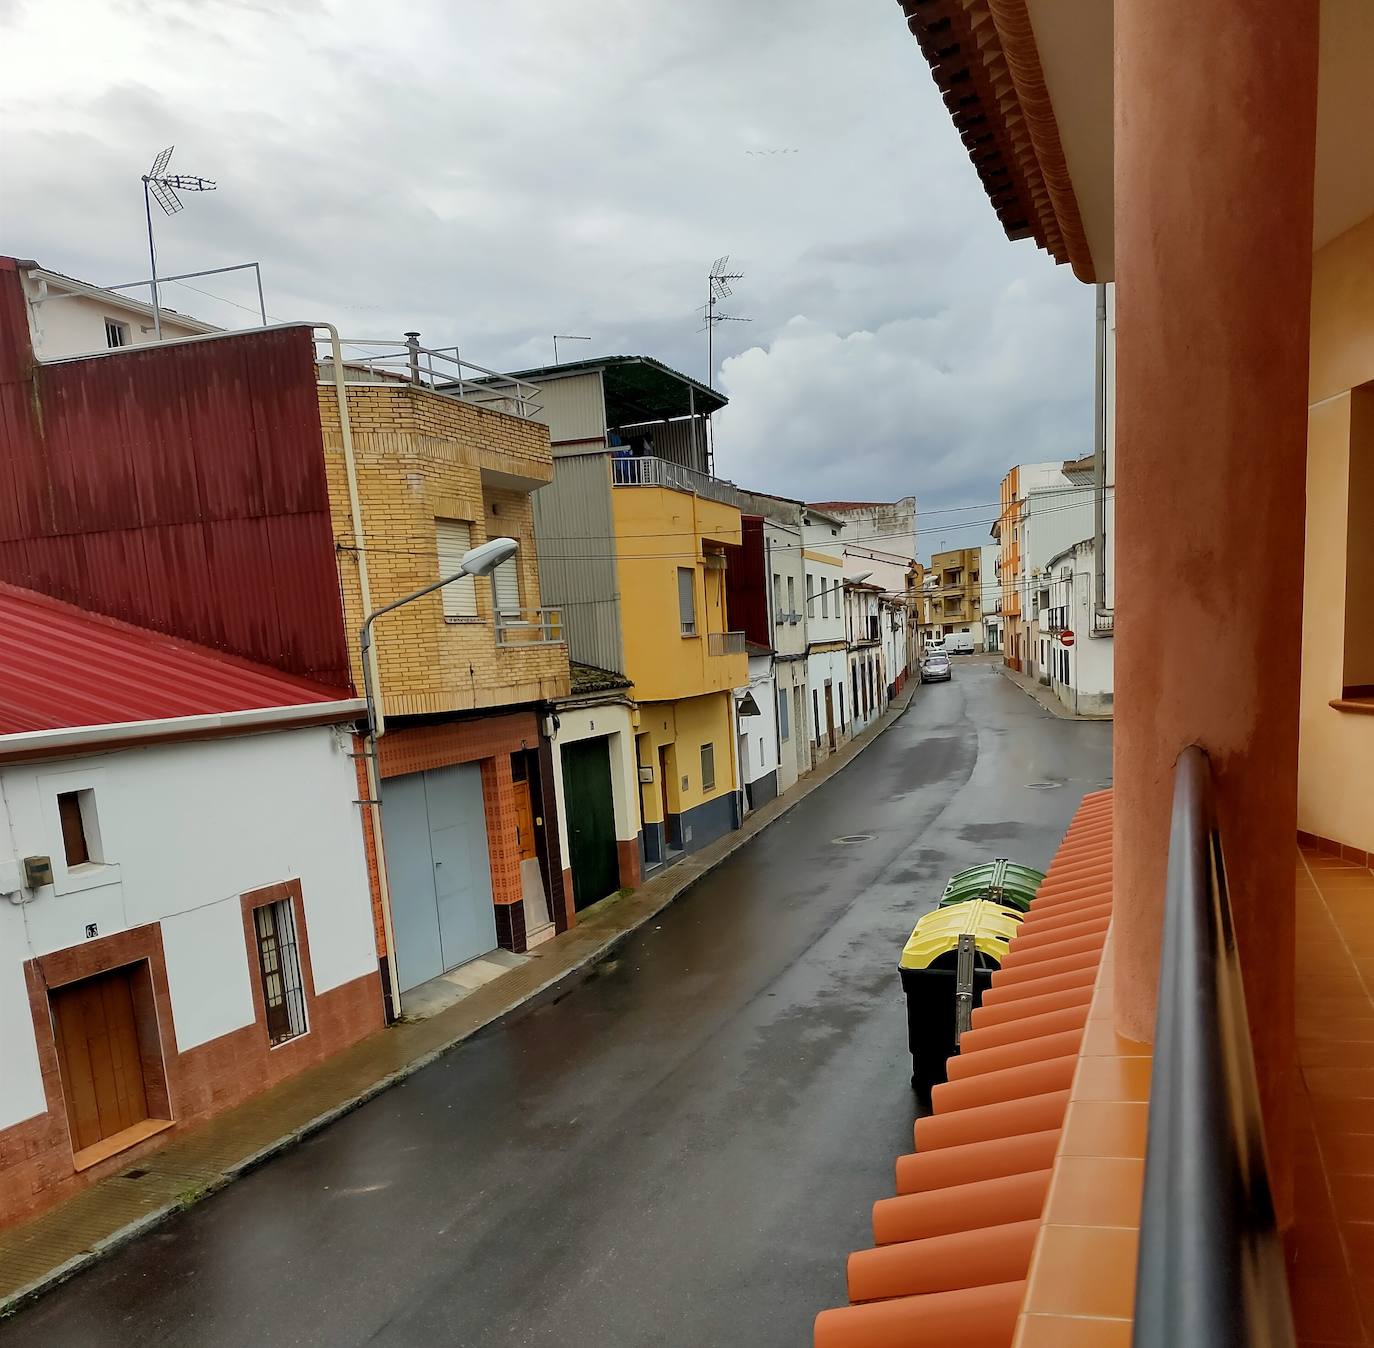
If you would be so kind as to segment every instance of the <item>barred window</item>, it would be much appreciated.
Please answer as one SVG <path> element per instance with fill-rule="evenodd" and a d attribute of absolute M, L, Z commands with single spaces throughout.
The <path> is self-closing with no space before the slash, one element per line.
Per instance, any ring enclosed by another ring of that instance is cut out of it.
<path fill-rule="evenodd" d="M 289 898 L 254 908 L 253 918 L 258 950 L 259 970 L 269 1041 L 274 1046 L 305 1033 L 307 1029 L 304 993 L 293 907 Z"/>

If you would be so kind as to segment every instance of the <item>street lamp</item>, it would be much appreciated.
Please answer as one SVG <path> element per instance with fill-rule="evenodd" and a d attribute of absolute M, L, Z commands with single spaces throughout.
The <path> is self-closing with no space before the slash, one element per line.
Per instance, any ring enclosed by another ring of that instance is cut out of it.
<path fill-rule="evenodd" d="M 374 610 L 366 616 L 359 636 L 368 731 L 368 740 L 364 756 L 368 789 L 368 804 L 375 812 L 380 804 L 380 768 L 376 743 L 385 730 L 384 718 L 380 715 L 376 704 L 372 664 L 372 626 L 381 616 L 430 593 L 466 575 L 487 577 L 503 562 L 514 556 L 518 548 L 517 540 L 499 536 L 465 552 L 457 571 Z M 382 852 L 381 835 L 379 831 L 376 835 L 378 854 L 378 876 L 387 958 L 387 981 L 393 1019 L 401 1014 L 399 978 L 395 956 L 395 943 L 389 889 Z"/>
<path fill-rule="evenodd" d="M 497 537 L 468 550 L 461 559 L 458 571 L 378 608 L 367 615 L 360 633 L 360 646 L 369 735 L 374 742 L 385 730 L 384 718 L 377 714 L 371 656 L 372 652 L 371 628 L 377 619 L 389 612 L 437 590 L 464 576 L 488 576 L 502 563 L 514 556 L 518 548 L 517 541 L 508 537 Z"/>

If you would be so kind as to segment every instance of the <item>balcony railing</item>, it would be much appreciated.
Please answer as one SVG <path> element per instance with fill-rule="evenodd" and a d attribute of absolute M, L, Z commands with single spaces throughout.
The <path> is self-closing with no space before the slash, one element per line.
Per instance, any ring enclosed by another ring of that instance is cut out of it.
<path fill-rule="evenodd" d="M 1164 930 L 1142 1205 L 1133 1338 L 1134 1348 L 1177 1348 L 1181 1345 L 1261 1344 L 1279 1348 L 1295 1343 L 1284 1260 L 1270 1188 L 1250 1032 L 1207 757 L 1199 747 L 1189 746 L 1176 765 L 1165 896 Z"/>
<path fill-rule="evenodd" d="M 417 335 L 402 341 L 339 338 L 345 384 L 415 385 L 493 410 L 529 419 L 543 410 L 538 398 L 540 391 L 536 384 L 499 373 L 461 358 L 457 347 L 430 348 L 419 345 Z M 317 360 L 320 382 L 334 383 L 333 356 L 330 338 L 316 336 Z"/>
<path fill-rule="evenodd" d="M 1092 631 L 1094 635 L 1112 635 L 1114 631 L 1114 610 L 1098 610 L 1093 613 L 1092 622 Z"/>
<path fill-rule="evenodd" d="M 712 632 L 708 634 L 708 653 L 712 656 L 726 656 L 746 653 L 746 639 L 744 631 L 728 631 L 726 632 Z"/>
<path fill-rule="evenodd" d="M 614 485 L 622 486 L 641 486 L 670 488 L 698 494 L 709 494 L 705 489 L 713 480 L 708 474 L 655 457 L 619 457 L 612 459 Z"/>
<path fill-rule="evenodd" d="M 538 608 L 526 610 L 514 610 L 498 613 L 496 621 L 496 644 L 500 647 L 517 647 L 558 644 L 564 640 L 561 610 L 557 608 Z"/>

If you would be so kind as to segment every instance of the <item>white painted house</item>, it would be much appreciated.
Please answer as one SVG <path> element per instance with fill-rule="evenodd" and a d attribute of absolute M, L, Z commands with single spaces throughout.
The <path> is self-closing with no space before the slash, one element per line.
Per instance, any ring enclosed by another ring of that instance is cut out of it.
<path fill-rule="evenodd" d="M 34 261 L 20 261 L 19 274 L 29 313 L 29 322 L 35 355 L 47 360 L 148 343 L 156 340 L 153 308 L 128 293 L 112 291 L 44 268 Z M 221 329 L 160 305 L 163 340 L 210 334 Z"/>
<path fill-rule="evenodd" d="M 848 698 L 849 667 L 844 610 L 844 521 L 808 505 L 802 519 L 805 593 L 805 626 L 807 642 L 807 682 L 809 695 L 813 762 L 819 763 L 851 736 L 852 703 Z"/>
<path fill-rule="evenodd" d="M 383 1012 L 350 726 L 362 703 L 343 693 L 0 584 L 0 626 L 8 635 L 0 688 L 0 1225 L 31 1213 L 124 1166 L 159 1142 L 381 1028 Z"/>

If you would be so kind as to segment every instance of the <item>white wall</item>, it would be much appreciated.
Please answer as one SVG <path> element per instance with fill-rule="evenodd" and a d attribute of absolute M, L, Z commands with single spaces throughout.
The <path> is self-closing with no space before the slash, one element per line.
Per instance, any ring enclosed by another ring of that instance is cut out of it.
<path fill-rule="evenodd" d="M 805 599 L 805 570 L 802 552 L 802 529 L 764 519 L 765 558 L 768 575 L 770 613 L 773 621 L 773 646 L 780 655 L 802 655 L 806 650 Z M 796 621 L 778 621 L 780 615 L 786 619 L 792 613 L 798 615 Z M 779 599 L 774 601 L 774 576 Z M 793 598 L 789 606 L 789 579 Z"/>
<path fill-rule="evenodd" d="M 1068 607 L 1068 626 L 1075 636 L 1073 647 L 1065 648 L 1052 638 L 1049 642 L 1050 661 L 1039 673 L 1050 677 L 1050 685 L 1062 703 L 1070 710 L 1086 714 L 1100 714 L 1112 711 L 1114 642 L 1111 637 L 1092 637 L 1094 549 L 1091 541 L 1077 546 L 1069 556 L 1054 561 L 1051 605 Z M 1060 677 L 1067 663 L 1068 680 Z"/>
<path fill-rule="evenodd" d="M 127 324 L 129 345 L 140 345 L 157 340 L 150 307 L 128 303 L 127 297 L 106 291 L 99 297 L 79 292 L 34 303 L 42 291 L 39 281 L 30 271 L 21 273 L 26 298 L 30 301 L 30 328 L 36 354 L 41 360 L 109 350 L 105 328 L 106 317 Z M 208 326 L 194 321 L 185 324 L 164 309 L 162 313 L 163 340 L 193 336 L 204 332 Z M 47 292 L 50 296 L 60 294 L 57 284 L 49 282 Z"/>
<path fill-rule="evenodd" d="M 756 781 L 777 770 L 779 762 L 776 709 L 776 685 L 772 670 L 772 657 L 750 655 L 748 662 L 750 680 L 748 688 L 759 708 L 760 716 L 736 717 L 737 735 L 748 740 L 747 771 L 741 774 L 745 783 Z M 741 698 L 736 690 L 736 706 Z"/>
<path fill-rule="evenodd" d="M 564 866 L 570 866 L 570 856 L 561 752 L 563 744 L 604 736 L 608 738 L 616 839 L 624 841 L 636 839 L 641 827 L 639 812 L 639 790 L 631 709 L 620 702 L 581 707 L 561 706 L 557 710 L 558 728 L 551 740 L 560 850 Z"/>
<path fill-rule="evenodd" d="M 316 727 L 222 740 L 127 749 L 86 758 L 0 767 L 0 867 L 12 857 L 51 855 L 55 881 L 19 907 L 0 897 L 0 1129 L 46 1110 L 21 965 L 30 958 L 85 942 L 87 924 L 96 923 L 98 936 L 161 921 L 177 1046 L 180 1052 L 253 1022 L 249 958 L 239 899 L 243 893 L 296 877 L 301 883 L 316 993 L 376 971 L 377 962 L 354 763 L 332 728 Z M 55 799 L 58 791 L 93 789 L 104 866 L 67 875 Z"/>
<path fill-rule="evenodd" d="M 840 649 L 811 653 L 807 658 L 808 712 L 813 715 L 812 732 L 813 757 L 816 762 L 826 756 L 829 750 L 826 728 L 824 687 L 826 679 L 831 680 L 837 745 L 849 736 L 849 725 L 852 715 L 852 700 L 849 682 L 847 649 Z M 821 744 L 816 745 L 817 733 Z"/>

